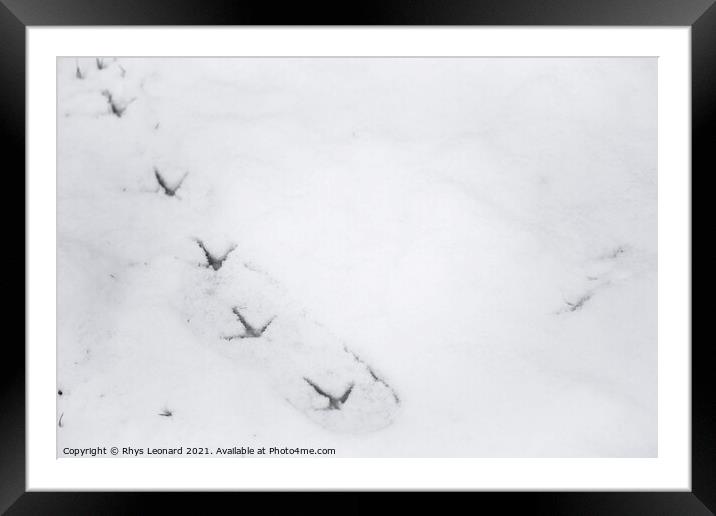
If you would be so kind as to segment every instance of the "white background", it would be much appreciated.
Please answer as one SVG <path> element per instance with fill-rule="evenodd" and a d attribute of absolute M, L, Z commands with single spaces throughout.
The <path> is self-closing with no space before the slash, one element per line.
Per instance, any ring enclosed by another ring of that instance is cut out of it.
<path fill-rule="evenodd" d="M 30 248 L 28 347 L 28 489 L 100 489 L 123 488 L 139 489 L 326 488 L 404 488 L 557 489 L 689 489 L 689 476 L 689 181 L 689 29 L 600 29 L 191 29 L 195 34 L 187 35 L 188 29 L 28 29 L 28 164 Z M 219 55 L 346 56 L 659 56 L 659 459 L 506 459 L 331 459 L 275 459 L 271 461 L 198 460 L 134 459 L 125 461 L 55 459 L 55 376 L 54 357 L 55 279 L 55 91 L 55 58 L 64 55 L 133 55 L 192 56 Z"/>

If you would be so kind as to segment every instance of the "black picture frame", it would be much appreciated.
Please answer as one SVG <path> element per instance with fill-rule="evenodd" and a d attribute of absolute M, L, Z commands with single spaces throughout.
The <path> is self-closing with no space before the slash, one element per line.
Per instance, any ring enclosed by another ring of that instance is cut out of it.
<path fill-rule="evenodd" d="M 136 25 L 523 25 L 691 26 L 692 55 L 692 179 L 695 172 L 704 175 L 715 169 L 712 154 L 716 99 L 716 7 L 713 0 L 449 0 L 416 0 L 412 1 L 366 0 L 353 4 L 289 3 L 279 6 L 271 3 L 173 0 L 0 0 L 0 82 L 2 111 L 0 126 L 5 158 L 4 189 L 25 170 L 25 30 L 27 26 Z M 716 390 L 709 341 L 692 339 L 692 490 L 688 492 L 586 492 L 474 493 L 479 504 L 500 506 L 500 512 L 516 510 L 547 514 L 712 514 L 716 509 L 716 404 L 712 396 Z M 0 400 L 0 511 L 10 514 L 139 514 L 147 512 L 147 506 L 159 503 L 167 512 L 174 507 L 207 509 L 208 495 L 133 493 L 25 493 L 25 339 L 5 338 L 3 348 Z M 363 502 L 352 493 L 338 503 L 326 498 L 320 505 L 335 508 L 335 502 L 355 513 L 373 512 L 372 502 Z M 243 505 L 248 494 L 214 493 L 222 502 L 236 503 L 233 497 L 241 496 Z M 25 227 L 17 240 L 6 234 L 6 246 L 14 250 L 20 238 L 25 241 Z M 8 223 L 17 211 L 4 202 Z"/>

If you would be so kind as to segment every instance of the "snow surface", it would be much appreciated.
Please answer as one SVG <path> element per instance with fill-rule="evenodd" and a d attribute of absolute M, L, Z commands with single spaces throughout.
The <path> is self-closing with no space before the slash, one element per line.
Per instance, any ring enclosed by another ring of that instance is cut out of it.
<path fill-rule="evenodd" d="M 656 59 L 640 59 L 445 59 L 207 59 L 58 59 L 57 209 L 58 335 L 57 448 L 90 446 L 175 447 L 287 446 L 336 448 L 337 456 L 588 457 L 656 456 L 657 450 L 657 302 Z M 335 407 L 313 385 L 336 399 L 354 387 Z M 199 243 L 218 261 L 211 267 Z M 257 335 L 248 334 L 238 312 Z"/>

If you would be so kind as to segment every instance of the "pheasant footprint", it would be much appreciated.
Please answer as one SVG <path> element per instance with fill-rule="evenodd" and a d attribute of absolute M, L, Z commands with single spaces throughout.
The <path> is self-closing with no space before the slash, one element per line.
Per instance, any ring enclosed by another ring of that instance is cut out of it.
<path fill-rule="evenodd" d="M 316 423 L 332 431 L 358 433 L 378 430 L 392 424 L 400 406 L 400 398 L 391 385 L 371 366 L 322 325 L 311 319 L 271 277 L 242 262 L 237 252 L 223 253 L 228 249 L 234 250 L 233 244 L 212 248 L 210 243 L 195 239 L 197 263 L 186 262 L 187 271 L 180 275 L 184 280 L 181 310 L 193 331 L 205 342 L 223 354 L 246 365 L 265 371 L 277 392 L 294 407 Z M 212 266 L 212 258 L 221 254 L 221 267 Z"/>

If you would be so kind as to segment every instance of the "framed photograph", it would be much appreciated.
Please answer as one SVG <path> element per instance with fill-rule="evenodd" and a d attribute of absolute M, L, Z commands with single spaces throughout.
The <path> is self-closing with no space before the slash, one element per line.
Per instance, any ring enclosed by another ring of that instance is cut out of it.
<path fill-rule="evenodd" d="M 711 513 L 716 506 L 712 382 L 706 345 L 691 338 L 691 169 L 708 169 L 716 68 L 716 7 L 709 1 L 544 4 L 537 13 L 527 1 L 365 6 L 352 17 L 317 9 L 275 12 L 246 5 L 147 2 L 1 1 L 4 133 L 15 168 L 25 169 L 25 336 L 5 362 L 1 508 L 10 514 L 136 512 L 147 504 L 147 491 L 472 491 L 499 503 L 545 514 Z"/>

